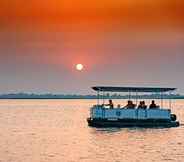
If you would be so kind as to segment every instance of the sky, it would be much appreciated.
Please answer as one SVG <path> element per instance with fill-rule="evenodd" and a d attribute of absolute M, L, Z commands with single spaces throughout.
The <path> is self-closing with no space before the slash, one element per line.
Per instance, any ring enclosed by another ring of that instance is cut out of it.
<path fill-rule="evenodd" d="M 177 87 L 180 93 L 184 93 L 184 24 L 184 2 L 180 0 L 80 0 L 30 0 L 25 2 L 24 0 L 12 0 L 8 1 L 0 1 L 1 8 L 0 13 L 0 93 L 30 92 L 39 93 L 70 93 L 85 94 L 92 93 L 91 86 L 98 85 L 129 86 L 150 86 Z M 80 63 L 84 65 L 84 70 L 78 72 L 75 68 L 76 63 Z"/>

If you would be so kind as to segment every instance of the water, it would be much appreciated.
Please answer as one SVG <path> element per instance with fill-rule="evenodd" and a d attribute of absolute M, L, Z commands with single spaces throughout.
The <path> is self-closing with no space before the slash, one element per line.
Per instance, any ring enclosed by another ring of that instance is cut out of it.
<path fill-rule="evenodd" d="M 95 103 L 95 100 L 0 100 L 0 162 L 80 162 L 143 162 L 141 161 L 150 162 L 170 161 L 177 162 L 184 162 L 184 125 L 177 128 L 155 129 L 131 128 L 115 129 L 101 129 L 91 128 L 87 126 L 86 118 L 89 116 L 89 107 Z M 172 112 L 176 113 L 181 123 L 184 123 L 184 100 L 176 100 L 173 104 Z M 122 100 L 115 100 L 116 104 L 120 102 L 124 104 Z"/>

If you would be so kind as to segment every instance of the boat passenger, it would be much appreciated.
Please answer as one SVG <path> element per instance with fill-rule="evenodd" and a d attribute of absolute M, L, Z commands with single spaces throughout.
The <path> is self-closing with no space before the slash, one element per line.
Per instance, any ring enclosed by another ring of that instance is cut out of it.
<path fill-rule="evenodd" d="M 124 108 L 130 109 L 134 109 L 136 105 L 134 104 L 133 103 L 130 99 L 127 104 Z"/>
<path fill-rule="evenodd" d="M 119 104 L 118 103 L 117 108 L 121 108 L 121 105 Z"/>
<path fill-rule="evenodd" d="M 145 105 L 145 101 L 142 101 L 143 107 L 143 109 L 146 109 L 148 107 Z"/>
<path fill-rule="evenodd" d="M 159 108 L 155 103 L 155 101 L 153 99 L 152 102 L 149 107 L 151 109 Z"/>
<path fill-rule="evenodd" d="M 140 109 L 144 106 L 143 105 L 141 100 L 138 106 L 138 109 Z"/>
<path fill-rule="evenodd" d="M 138 107 L 138 109 L 146 109 L 148 107 L 145 105 L 145 101 L 140 101 L 140 103 Z"/>
<path fill-rule="evenodd" d="M 114 105 L 111 99 L 109 100 L 109 104 L 104 104 L 104 106 L 109 106 L 110 109 L 113 109 L 114 107 Z"/>

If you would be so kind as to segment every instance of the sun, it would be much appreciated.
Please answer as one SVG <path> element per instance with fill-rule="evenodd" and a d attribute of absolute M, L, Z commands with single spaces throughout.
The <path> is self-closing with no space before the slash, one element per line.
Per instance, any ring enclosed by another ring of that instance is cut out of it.
<path fill-rule="evenodd" d="M 84 66 L 81 64 L 76 64 L 76 70 L 80 71 L 83 70 Z"/>

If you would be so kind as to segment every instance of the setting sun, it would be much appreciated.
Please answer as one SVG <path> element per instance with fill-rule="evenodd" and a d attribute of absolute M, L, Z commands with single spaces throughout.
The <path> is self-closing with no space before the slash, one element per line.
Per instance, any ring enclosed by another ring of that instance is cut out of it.
<path fill-rule="evenodd" d="M 83 65 L 81 64 L 77 64 L 76 66 L 76 70 L 80 71 L 83 70 Z"/>

